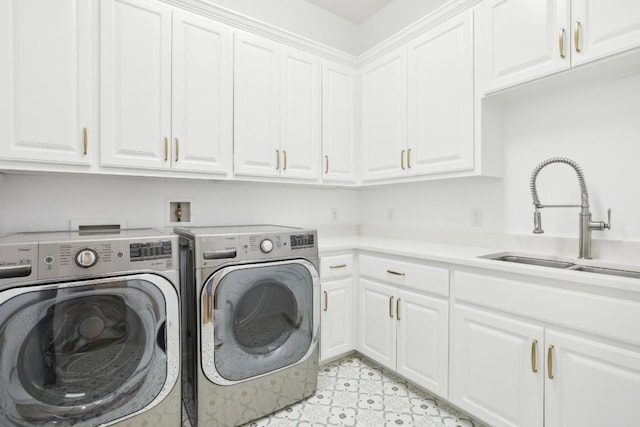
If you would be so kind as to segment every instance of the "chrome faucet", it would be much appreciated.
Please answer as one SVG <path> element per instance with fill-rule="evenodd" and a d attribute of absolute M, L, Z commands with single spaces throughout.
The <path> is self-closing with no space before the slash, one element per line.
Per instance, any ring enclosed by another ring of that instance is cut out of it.
<path fill-rule="evenodd" d="M 554 208 L 577 207 L 582 208 L 579 217 L 580 222 L 579 237 L 579 258 L 591 259 L 591 250 L 592 244 L 591 231 L 596 230 L 601 231 L 605 229 L 611 229 L 611 209 L 608 209 L 608 222 L 592 221 L 589 209 L 589 198 L 583 172 L 579 165 L 575 162 L 567 158 L 559 157 L 554 157 L 543 161 L 533 170 L 530 180 L 530 188 L 535 209 L 534 212 L 534 228 L 533 233 L 538 234 L 542 234 L 541 215 L 540 209 L 545 208 Z M 575 205 L 568 204 L 552 205 L 543 205 L 540 201 L 538 196 L 536 182 L 539 172 L 545 167 L 554 163 L 562 163 L 571 166 L 576 172 L 579 183 L 581 194 L 581 204 Z"/>

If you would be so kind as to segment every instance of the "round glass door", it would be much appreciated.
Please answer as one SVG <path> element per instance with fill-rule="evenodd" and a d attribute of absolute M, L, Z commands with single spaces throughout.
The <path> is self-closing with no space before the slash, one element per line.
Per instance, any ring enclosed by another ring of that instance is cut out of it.
<path fill-rule="evenodd" d="M 202 330 L 204 334 L 213 333 L 212 352 L 206 346 L 212 341 L 203 336 L 203 362 L 207 371 L 207 360 L 212 361 L 215 374 L 228 381 L 241 381 L 294 364 L 304 357 L 310 348 L 314 337 L 313 310 L 314 279 L 308 266 L 297 263 L 280 263 L 272 265 L 232 267 L 228 270 L 216 273 L 205 286 L 203 297 L 206 301 L 209 295 L 214 295 L 215 306 L 212 322 L 207 322 L 206 316 Z M 207 323 L 212 324 L 213 328 L 207 328 Z"/>
<path fill-rule="evenodd" d="M 0 406 L 3 410 L 0 416 L 0 425 L 33 426 L 55 425 L 93 427 L 139 411 L 151 403 L 161 391 L 167 378 L 166 330 L 167 306 L 163 292 L 153 283 L 140 279 L 119 279 L 101 283 L 27 288 L 0 293 Z"/>

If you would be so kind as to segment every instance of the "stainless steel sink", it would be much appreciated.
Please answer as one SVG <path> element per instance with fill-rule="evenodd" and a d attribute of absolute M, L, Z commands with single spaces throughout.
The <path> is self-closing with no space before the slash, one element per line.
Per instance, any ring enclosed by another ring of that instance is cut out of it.
<path fill-rule="evenodd" d="M 571 270 L 587 272 L 592 273 L 602 274 L 625 277 L 632 278 L 640 279 L 640 272 L 636 271 L 626 270 L 613 268 L 599 267 L 584 265 L 576 265 L 575 267 L 571 268 Z"/>
<path fill-rule="evenodd" d="M 574 263 L 562 261 L 551 259 L 546 259 L 523 256 L 507 254 L 505 255 L 491 256 L 487 256 L 487 259 L 517 263 L 531 265 L 564 269 L 570 267 L 574 265 Z"/>
<path fill-rule="evenodd" d="M 578 263 L 552 256 L 548 257 L 543 257 L 512 253 L 506 252 L 481 256 L 479 258 L 522 264 L 553 268 L 608 275 L 631 278 L 640 279 L 640 268 L 620 266 L 618 265 L 608 265 L 597 262 L 593 265 Z"/>

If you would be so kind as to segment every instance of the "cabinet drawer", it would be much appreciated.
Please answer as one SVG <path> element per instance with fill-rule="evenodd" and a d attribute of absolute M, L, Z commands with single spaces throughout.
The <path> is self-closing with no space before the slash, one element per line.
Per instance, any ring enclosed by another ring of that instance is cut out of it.
<path fill-rule="evenodd" d="M 368 255 L 360 255 L 359 260 L 359 270 L 361 275 L 374 279 L 382 281 L 444 296 L 449 296 L 449 269 L 431 266 Z"/>
<path fill-rule="evenodd" d="M 640 346 L 640 302 L 562 288 L 560 283 L 539 284 L 510 278 L 496 277 L 490 275 L 456 271 L 453 275 L 454 290 L 456 299 L 514 314 L 590 333 Z"/>
<path fill-rule="evenodd" d="M 337 278 L 344 277 L 352 275 L 353 269 L 353 255 L 351 254 L 328 256 L 321 258 L 320 275 L 322 281 Z"/>

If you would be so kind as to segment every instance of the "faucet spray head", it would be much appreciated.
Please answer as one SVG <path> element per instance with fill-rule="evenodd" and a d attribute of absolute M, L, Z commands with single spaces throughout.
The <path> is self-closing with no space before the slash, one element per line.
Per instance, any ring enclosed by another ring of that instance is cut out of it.
<path fill-rule="evenodd" d="M 536 208 L 534 212 L 534 228 L 533 233 L 536 234 L 542 234 L 545 232 L 544 231 L 541 226 L 541 214 L 538 208 Z"/>

